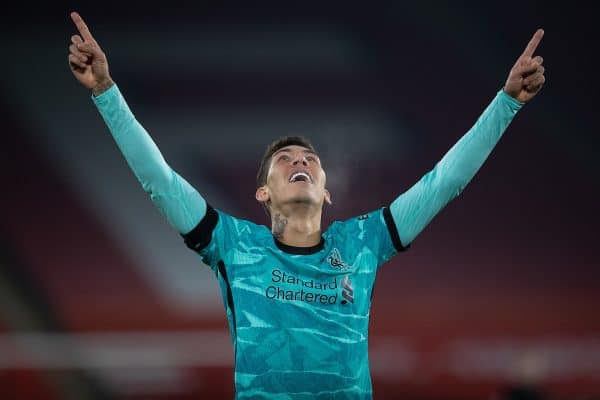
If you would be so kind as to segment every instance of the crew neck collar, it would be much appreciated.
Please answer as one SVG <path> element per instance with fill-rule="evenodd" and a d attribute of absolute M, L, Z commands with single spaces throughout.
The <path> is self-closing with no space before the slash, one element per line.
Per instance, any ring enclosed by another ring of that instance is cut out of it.
<path fill-rule="evenodd" d="M 274 241 L 277 247 L 284 252 L 292 254 L 301 255 L 308 255 L 317 253 L 323 249 L 325 241 L 322 235 L 320 241 L 317 245 L 305 247 L 291 246 L 283 243 L 273 236 Z"/>

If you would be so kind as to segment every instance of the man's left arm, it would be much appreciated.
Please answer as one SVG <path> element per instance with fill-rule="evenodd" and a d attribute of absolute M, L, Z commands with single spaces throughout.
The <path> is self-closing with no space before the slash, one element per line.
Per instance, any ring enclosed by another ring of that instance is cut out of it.
<path fill-rule="evenodd" d="M 459 195 L 483 164 L 520 108 L 537 94 L 545 83 L 543 60 L 540 56 L 532 57 L 543 35 L 543 31 L 539 28 L 530 41 L 525 50 L 517 60 L 510 72 L 504 87 L 498 93 L 471 129 L 456 143 L 432 169 L 407 191 L 394 200 L 390 206 L 390 211 L 397 229 L 401 244 L 406 248 L 431 220 L 446 204 Z"/>

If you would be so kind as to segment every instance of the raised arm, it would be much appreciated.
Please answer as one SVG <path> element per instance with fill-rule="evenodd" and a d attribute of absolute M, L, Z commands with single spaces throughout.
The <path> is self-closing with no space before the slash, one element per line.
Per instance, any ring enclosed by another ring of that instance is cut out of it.
<path fill-rule="evenodd" d="M 520 108 L 537 94 L 545 82 L 543 62 L 541 57 L 533 55 L 543 35 L 543 31 L 539 28 L 511 70 L 504 87 L 498 93 L 471 129 L 451 148 L 437 164 L 412 187 L 392 202 L 390 208 L 402 245 L 408 246 L 414 239 L 446 204 L 459 195 L 485 161 Z"/>
<path fill-rule="evenodd" d="M 107 58 L 78 13 L 72 12 L 71 17 L 80 34 L 72 36 L 68 59 L 71 70 L 78 81 L 85 87 L 92 90 L 92 98 L 108 127 L 115 141 L 144 190 L 149 193 L 153 202 L 173 227 L 181 233 L 188 233 L 201 221 L 206 212 L 206 202 L 196 190 L 167 164 L 153 140 L 144 128 L 135 118 L 109 73 Z"/>

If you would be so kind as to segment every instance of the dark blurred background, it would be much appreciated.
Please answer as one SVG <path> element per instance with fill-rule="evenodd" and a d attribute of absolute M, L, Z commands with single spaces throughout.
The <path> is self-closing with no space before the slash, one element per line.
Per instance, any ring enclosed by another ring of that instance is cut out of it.
<path fill-rule="evenodd" d="M 0 108 L 2 112 L 0 155 L 0 399 L 168 399 L 231 398 L 233 394 L 233 351 L 216 279 L 156 210 L 128 168 L 85 89 L 73 78 L 66 62 L 71 35 L 77 33 L 68 12 L 78 10 L 107 55 L 111 73 L 138 118 L 154 138 L 168 162 L 213 204 L 228 213 L 262 223 L 269 222 L 254 198 L 255 173 L 265 145 L 278 136 L 297 133 L 311 138 L 322 155 L 334 204 L 325 211 L 325 225 L 386 205 L 425 174 L 474 122 L 502 86 L 514 62 L 539 26 L 547 32 L 536 54 L 544 56 L 547 80 L 543 91 L 517 115 L 489 159 L 460 197 L 446 207 L 413 243 L 410 251 L 400 254 L 380 270 L 371 307 L 370 358 L 375 398 L 436 399 L 510 399 L 523 398 L 590 399 L 600 394 L 600 301 L 598 121 L 597 41 L 595 13 L 572 3 L 501 2 L 448 3 L 440 2 L 390 3 L 312 2 L 200 2 L 190 7 L 175 3 L 88 2 L 84 4 L 11 4 L 2 13 Z"/>

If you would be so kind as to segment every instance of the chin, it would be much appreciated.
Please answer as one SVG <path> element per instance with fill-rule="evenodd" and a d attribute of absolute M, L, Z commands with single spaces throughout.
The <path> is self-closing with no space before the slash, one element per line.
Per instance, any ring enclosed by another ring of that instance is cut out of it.
<path fill-rule="evenodd" d="M 305 195 L 303 196 L 295 196 L 290 198 L 285 202 L 289 204 L 294 204 L 301 205 L 303 204 L 308 206 L 310 205 L 314 206 L 319 204 L 319 203 L 318 199 L 317 199 L 312 196 Z"/>

